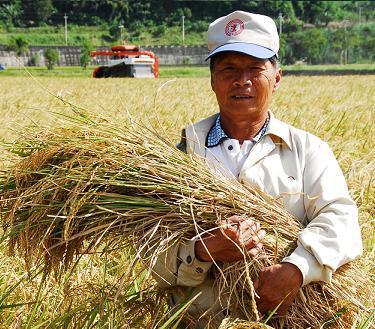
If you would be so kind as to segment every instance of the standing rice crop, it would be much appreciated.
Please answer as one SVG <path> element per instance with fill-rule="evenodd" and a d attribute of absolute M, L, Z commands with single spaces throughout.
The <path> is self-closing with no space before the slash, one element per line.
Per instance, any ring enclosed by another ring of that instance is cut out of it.
<path fill-rule="evenodd" d="M 112 248 L 127 247 L 132 249 L 134 255 L 130 267 L 132 271 L 143 271 L 138 261 L 142 259 L 145 264 L 152 264 L 160 254 L 173 244 L 182 242 L 203 234 L 220 225 L 221 220 L 235 214 L 249 217 L 259 222 L 268 233 L 263 244 L 265 250 L 255 259 L 250 259 L 243 249 L 244 257 L 243 261 L 228 265 L 215 264 L 216 285 L 221 292 L 229 292 L 233 297 L 228 303 L 234 303 L 248 321 L 258 321 L 259 317 L 254 300 L 252 280 L 263 267 L 277 263 L 294 249 L 301 225 L 273 198 L 249 186 L 244 186 L 234 180 L 229 182 L 209 172 L 203 161 L 185 154 L 176 149 L 173 143 L 153 130 L 130 121 L 122 126 L 103 120 L 81 117 L 72 128 L 28 133 L 8 147 L 8 151 L 19 156 L 19 160 L 2 172 L 0 199 L 3 226 L 7 234 L 10 253 L 22 255 L 30 268 L 34 264 L 43 265 L 45 273 L 54 272 L 61 275 L 83 253 L 93 252 L 104 243 Z M 347 328 L 356 322 L 356 316 L 372 304 L 371 295 L 372 284 L 358 265 L 345 265 L 335 274 L 331 284 L 315 283 L 302 288 L 303 296 L 294 302 L 286 318 L 274 318 L 268 323 L 275 327 L 283 326 L 296 328 L 319 327 L 327 320 L 336 317 L 334 321 L 337 327 Z"/>

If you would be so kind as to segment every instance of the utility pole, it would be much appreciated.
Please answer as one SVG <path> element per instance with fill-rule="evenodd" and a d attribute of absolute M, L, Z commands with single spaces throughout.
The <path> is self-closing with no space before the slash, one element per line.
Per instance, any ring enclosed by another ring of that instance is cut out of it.
<path fill-rule="evenodd" d="M 345 65 L 348 64 L 348 52 L 347 35 L 347 22 L 349 21 L 345 20 L 344 23 L 344 41 L 345 45 L 344 54 L 344 63 Z"/>
<path fill-rule="evenodd" d="M 362 57 L 361 42 L 361 38 L 357 39 L 359 40 L 358 49 L 359 47 L 359 56 L 362 61 Z M 360 6 L 358 7 L 359 11 L 359 25 L 361 25 L 362 7 Z M 360 32 L 360 29 L 359 30 Z"/>
<path fill-rule="evenodd" d="M 123 44 L 123 30 L 124 26 L 121 24 L 120 26 L 119 24 L 120 34 L 120 44 Z"/>
<path fill-rule="evenodd" d="M 279 19 L 279 36 L 281 36 L 282 32 L 282 28 L 283 16 L 281 12 L 280 12 L 278 17 Z"/>
<path fill-rule="evenodd" d="M 182 19 L 182 42 L 184 46 L 185 40 L 185 17 L 183 14 Z"/>
<path fill-rule="evenodd" d="M 67 24 L 67 20 L 68 16 L 65 14 L 64 13 L 65 26 L 65 30 L 64 28 L 65 32 L 65 44 L 67 47 L 68 43 L 68 37 Z"/>

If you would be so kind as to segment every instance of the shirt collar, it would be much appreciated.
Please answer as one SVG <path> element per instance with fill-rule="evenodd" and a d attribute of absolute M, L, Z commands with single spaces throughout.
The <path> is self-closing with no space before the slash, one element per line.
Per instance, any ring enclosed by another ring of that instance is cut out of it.
<path fill-rule="evenodd" d="M 211 147 L 217 146 L 219 144 L 223 141 L 229 138 L 225 132 L 223 130 L 221 126 L 220 119 L 220 115 L 218 115 L 216 119 L 214 124 L 207 135 L 206 142 L 206 147 L 210 148 Z"/>
<path fill-rule="evenodd" d="M 220 119 L 220 114 L 216 119 L 214 124 L 207 135 L 206 142 L 206 147 L 210 148 L 218 145 L 223 141 L 229 138 L 225 132 L 223 130 L 221 126 Z M 260 130 L 255 137 L 251 140 L 254 144 L 258 142 L 266 133 L 269 125 L 270 119 L 270 114 L 268 114 L 267 118 L 264 124 Z"/>
<path fill-rule="evenodd" d="M 278 137 L 280 139 L 292 150 L 292 144 L 289 125 L 275 118 L 272 112 L 270 110 L 269 113 L 269 117 L 270 119 L 266 134 L 269 135 Z"/>

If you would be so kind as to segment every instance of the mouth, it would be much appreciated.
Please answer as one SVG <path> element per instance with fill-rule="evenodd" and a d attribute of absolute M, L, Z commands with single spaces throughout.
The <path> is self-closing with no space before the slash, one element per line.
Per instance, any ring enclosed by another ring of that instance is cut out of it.
<path fill-rule="evenodd" d="M 248 95 L 247 95 L 235 95 L 231 96 L 231 98 L 236 100 L 251 99 L 255 97 Z"/>

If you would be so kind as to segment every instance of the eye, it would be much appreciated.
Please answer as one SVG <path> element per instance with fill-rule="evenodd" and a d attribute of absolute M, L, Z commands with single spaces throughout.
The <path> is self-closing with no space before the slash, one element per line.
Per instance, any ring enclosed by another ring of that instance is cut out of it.
<path fill-rule="evenodd" d="M 250 70 L 258 72 L 262 71 L 265 69 L 263 67 L 255 66 L 254 67 L 250 67 Z"/>

